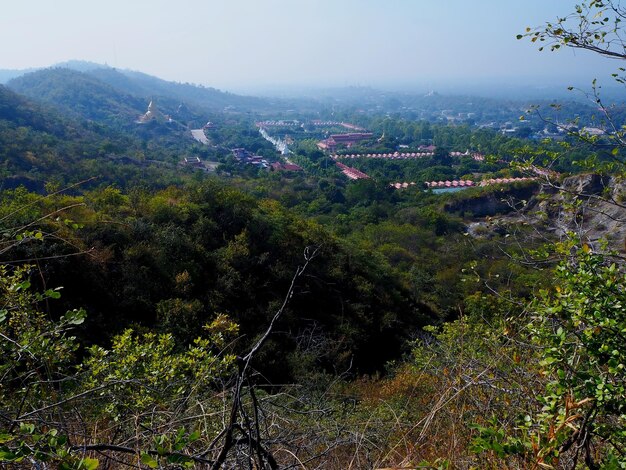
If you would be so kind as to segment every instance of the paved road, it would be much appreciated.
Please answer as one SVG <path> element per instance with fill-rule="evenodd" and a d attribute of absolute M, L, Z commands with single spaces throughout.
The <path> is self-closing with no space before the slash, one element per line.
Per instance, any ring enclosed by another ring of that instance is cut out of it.
<path fill-rule="evenodd" d="M 191 135 L 192 133 L 193 138 L 202 143 L 208 145 L 209 141 L 204 133 L 203 129 L 194 129 L 196 130 L 191 130 Z"/>

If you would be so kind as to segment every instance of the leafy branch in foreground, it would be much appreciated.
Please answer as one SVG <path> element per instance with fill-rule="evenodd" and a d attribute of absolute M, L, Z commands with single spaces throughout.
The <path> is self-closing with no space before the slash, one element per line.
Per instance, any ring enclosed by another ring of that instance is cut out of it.
<path fill-rule="evenodd" d="M 517 425 L 502 432 L 494 426 L 478 427 L 479 435 L 474 441 L 474 450 L 510 454 L 523 455 L 529 468 L 577 468 L 581 462 L 589 469 L 610 468 L 626 468 L 626 349 L 626 275 L 603 255 L 595 253 L 585 244 L 581 245 L 571 241 L 557 247 L 567 259 L 560 263 L 555 270 L 556 280 L 554 288 L 542 290 L 537 298 L 527 306 L 531 320 L 527 327 L 529 335 L 540 359 L 538 372 L 546 378 L 546 384 L 538 394 L 537 406 L 527 408 Z"/>
<path fill-rule="evenodd" d="M 575 11 L 537 28 L 527 27 L 525 33 L 517 35 L 517 39 L 530 38 L 531 42 L 542 44 L 538 50 L 543 50 L 547 46 L 552 52 L 562 48 L 583 49 L 602 56 L 620 61 L 626 60 L 626 41 L 624 37 L 623 23 L 626 19 L 626 8 L 622 7 L 620 0 L 588 0 L 575 6 Z M 611 171 L 623 171 L 625 162 L 623 156 L 626 145 L 626 127 L 615 118 L 614 108 L 606 104 L 602 97 L 597 79 L 593 79 L 591 92 L 583 92 L 584 96 L 596 107 L 599 113 L 596 127 L 579 129 L 576 123 L 560 124 L 556 121 L 556 126 L 581 143 L 585 143 L 594 149 L 605 149 L 604 155 L 603 169 Z M 611 77 L 621 85 L 626 85 L 626 68 L 621 65 Z M 591 159 L 585 162 L 590 169 Z M 575 88 L 570 86 L 570 91 Z"/>
<path fill-rule="evenodd" d="M 626 466 L 626 356 L 626 275 L 613 263 L 608 262 L 604 256 L 593 253 L 587 245 L 581 245 L 570 260 L 561 264 L 556 271 L 558 282 L 553 292 L 543 291 L 541 296 L 532 306 L 534 312 L 531 331 L 535 340 L 543 349 L 541 365 L 551 378 L 543 398 L 543 410 L 537 417 L 543 440 L 539 441 L 544 455 L 557 459 L 560 454 L 572 450 L 576 462 L 581 454 L 589 468 L 599 468 L 599 462 L 618 462 L 622 467 Z"/>
<path fill-rule="evenodd" d="M 80 348 L 76 338 L 70 335 L 70 330 L 85 320 L 84 310 L 69 311 L 57 322 L 50 319 L 36 307 L 42 300 L 60 297 L 58 290 L 50 290 L 40 294 L 32 292 L 27 277 L 29 267 L 13 269 L 0 265 L 0 445 L 0 463 L 41 462 L 68 469 L 90 469 L 98 467 L 98 460 L 91 458 L 96 451 L 119 464 L 134 465 L 127 459 L 120 459 L 109 454 L 130 454 L 144 462 L 151 456 L 161 458 L 170 464 L 211 463 L 206 459 L 197 457 L 189 450 L 202 434 L 211 434 L 211 420 L 205 419 L 203 428 L 187 432 L 185 426 L 191 426 L 197 418 L 219 412 L 219 400 L 215 401 L 215 394 L 222 389 L 221 381 L 229 375 L 235 357 L 213 349 L 224 345 L 219 339 L 237 330 L 227 318 L 221 317 L 207 327 L 208 337 L 199 339 L 185 351 L 177 351 L 171 335 L 133 335 L 130 330 L 117 337 L 109 350 L 95 346 L 89 349 L 82 365 L 76 366 L 75 352 Z"/>
<path fill-rule="evenodd" d="M 545 26 L 534 29 L 529 27 L 524 34 L 519 34 L 517 38 L 529 37 L 532 42 L 544 43 L 553 51 L 565 47 L 588 50 L 609 58 L 626 59 L 626 43 L 621 33 L 622 23 L 626 18 L 626 9 L 622 7 L 619 0 L 590 0 L 575 6 L 575 12 L 559 18 L 554 22 L 548 22 Z M 540 50 L 545 49 L 542 44 Z"/>

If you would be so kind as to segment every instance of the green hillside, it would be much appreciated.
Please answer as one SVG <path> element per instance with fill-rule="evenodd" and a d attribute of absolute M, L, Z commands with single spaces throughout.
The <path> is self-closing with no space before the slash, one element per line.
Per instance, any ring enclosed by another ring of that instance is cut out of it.
<path fill-rule="evenodd" d="M 62 68 L 40 70 L 27 74 L 9 81 L 6 86 L 18 93 L 56 106 L 71 115 L 102 122 L 114 123 L 121 126 L 133 121 L 144 112 L 147 105 L 145 101 L 118 90 L 84 73 Z"/>
<path fill-rule="evenodd" d="M 155 68 L 177 63 L 177 72 L 253 88 L 272 78 L 281 96 L 298 94 L 286 85 L 294 74 L 326 86 L 289 101 L 249 97 L 78 60 L 22 74 L 0 88 L 0 469 L 77 470 L 149 469 L 272 470 L 626 470 L 626 109 L 623 98 L 626 68 L 617 66 L 609 79 L 622 88 L 615 103 L 609 104 L 603 82 L 594 79 L 579 99 L 558 99 L 546 74 L 555 69 L 569 80 L 570 55 L 538 72 L 539 63 L 508 46 L 517 33 L 504 27 L 534 10 L 521 5 L 480 2 L 443 6 L 436 2 L 363 2 L 352 5 L 292 2 L 288 5 L 172 4 L 148 9 L 140 4 L 48 5 L 47 9 L 15 1 L 3 9 L 7 61 L 35 60 L 17 39 L 22 35 L 47 58 L 52 55 L 32 40 L 46 27 L 66 26 L 59 36 L 47 34 L 51 46 L 84 46 L 118 62 L 116 46 L 125 42 L 120 64 L 135 58 Z M 554 20 L 521 30 L 517 38 L 545 51 L 564 49 L 626 62 L 625 7 L 617 0 L 584 0 Z M 415 89 L 417 79 L 439 86 L 456 79 L 458 95 Z M 483 98 L 466 94 L 487 74 L 500 81 Z M 368 85 L 394 79 L 396 88 L 382 91 Z M 524 86 L 515 91 L 504 83 L 508 76 Z M 12 24 L 14 11 L 24 16 Z"/>
<path fill-rule="evenodd" d="M 36 101 L 17 94 L 5 87 L 0 85 L 0 156 L 2 163 L 2 184 L 4 188 L 12 188 L 21 184 L 32 190 L 41 191 L 46 181 L 64 185 L 93 178 L 101 184 L 114 182 L 123 186 L 145 180 L 151 185 L 159 181 L 163 184 L 180 180 L 181 170 L 176 168 L 176 163 L 193 148 L 193 141 L 181 126 L 152 125 L 141 127 L 133 125 L 126 130 L 121 130 L 106 124 L 85 120 L 73 112 L 65 113 L 65 107 Z M 82 99 L 91 99 L 93 88 L 86 87 L 82 90 L 88 93 Z M 145 160 L 151 160 L 164 163 L 154 165 Z M 111 115 L 107 113 L 104 117 L 107 123 Z M 95 94 L 94 101 L 103 96 Z"/>

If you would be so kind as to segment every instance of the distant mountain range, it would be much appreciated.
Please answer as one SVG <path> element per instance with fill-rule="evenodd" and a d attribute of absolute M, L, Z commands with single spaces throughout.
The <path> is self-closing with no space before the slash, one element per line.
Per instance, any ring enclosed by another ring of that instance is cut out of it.
<path fill-rule="evenodd" d="M 389 113 L 405 119 L 471 125 L 500 129 L 516 127 L 522 114 L 527 118 L 524 126 L 539 132 L 544 126 L 543 118 L 563 122 L 577 118 L 583 123 L 592 123 L 597 109 L 588 103 L 572 100 L 561 102 L 558 107 L 552 107 L 552 101 L 540 100 L 521 101 L 513 98 L 490 98 L 442 94 L 434 92 L 418 94 L 383 91 L 367 87 L 352 87 L 311 90 L 301 95 L 281 98 L 262 98 L 238 95 L 203 86 L 168 81 L 136 71 L 118 69 L 90 62 L 70 61 L 53 67 L 31 71 L 0 71 L 0 76 L 14 76 L 5 84 L 8 88 L 35 101 L 53 106 L 67 116 L 93 122 L 146 139 L 165 136 L 203 126 L 209 120 L 214 121 L 218 114 L 237 114 L 250 121 L 262 116 L 282 116 L 325 117 L 352 119 L 359 114 L 377 116 Z M 137 126 L 136 121 L 146 110 L 152 100 L 155 104 L 160 116 L 171 116 L 173 126 L 160 126 L 149 128 Z M 526 111 L 536 105 L 541 106 L 543 117 Z M 622 105 L 618 121 L 622 122 L 623 109 Z"/>
<path fill-rule="evenodd" d="M 0 82 L 19 93 L 32 98 L 43 100 L 74 111 L 90 119 L 103 118 L 102 113 L 118 115 L 125 117 L 145 112 L 148 102 L 153 99 L 171 115 L 182 104 L 199 112 L 228 110 L 237 111 L 261 111 L 281 106 L 274 100 L 243 96 L 220 91 L 216 89 L 197 85 L 167 81 L 138 71 L 124 70 L 90 62 L 70 61 L 45 69 L 0 70 Z M 88 95 L 92 95 L 90 103 L 83 101 Z"/>
<path fill-rule="evenodd" d="M 281 98 L 243 96 L 199 85 L 167 81 L 138 71 L 114 68 L 107 65 L 75 60 L 58 64 L 46 69 L 0 70 L 0 83 L 6 82 L 7 87 L 32 98 L 43 100 L 92 120 L 105 119 L 107 124 L 131 121 L 146 110 L 149 101 L 154 100 L 159 110 L 186 125 L 203 125 L 208 113 L 223 111 L 271 115 L 295 111 L 316 115 L 323 107 L 353 108 L 371 114 L 386 112 L 400 113 L 410 119 L 445 120 L 441 112 L 453 110 L 454 114 L 472 114 L 477 123 L 517 121 L 521 111 L 532 105 L 551 102 L 548 97 L 562 97 L 557 101 L 573 103 L 576 110 L 566 117 L 571 119 L 578 115 L 582 105 L 585 115 L 593 108 L 580 92 L 563 95 L 563 91 L 545 90 L 545 99 L 524 89 L 491 89 L 480 96 L 450 92 L 445 93 L 408 91 L 385 91 L 367 87 L 320 88 L 307 90 L 298 88 L 274 90 Z M 93 93 L 89 103 L 82 99 Z"/>

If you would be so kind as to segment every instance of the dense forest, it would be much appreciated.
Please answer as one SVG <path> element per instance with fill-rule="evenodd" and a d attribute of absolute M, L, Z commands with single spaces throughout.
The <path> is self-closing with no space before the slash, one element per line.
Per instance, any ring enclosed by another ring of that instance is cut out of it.
<path fill-rule="evenodd" d="M 425 468 L 626 469 L 626 326 L 624 130 L 623 108 L 567 102 L 558 107 L 559 118 L 535 107 L 513 126 L 509 116 L 519 111 L 519 102 L 487 100 L 468 109 L 467 98 L 396 96 L 382 108 L 356 109 L 353 103 L 271 100 L 238 96 L 188 84 L 168 82 L 140 73 L 86 64 L 31 71 L 0 87 L 0 462 L 3 468 L 269 468 Z M 619 24 L 625 13 L 618 2 L 589 2 L 559 23 L 519 35 L 551 48 L 574 47 L 624 59 Z M 456 103 L 463 103 L 444 121 L 439 118 Z"/>

